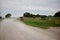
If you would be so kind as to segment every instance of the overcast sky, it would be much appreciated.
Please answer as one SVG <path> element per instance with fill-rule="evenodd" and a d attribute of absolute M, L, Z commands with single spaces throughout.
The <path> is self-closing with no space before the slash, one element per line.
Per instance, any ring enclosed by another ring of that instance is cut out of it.
<path fill-rule="evenodd" d="M 29 12 L 34 14 L 47 15 L 54 15 L 55 12 L 60 11 L 60 0 L 0 0 L 0 14 L 1 16 L 5 16 L 7 13 L 11 13 L 13 15 L 11 16 L 17 17 L 22 16 L 24 12 Z"/>

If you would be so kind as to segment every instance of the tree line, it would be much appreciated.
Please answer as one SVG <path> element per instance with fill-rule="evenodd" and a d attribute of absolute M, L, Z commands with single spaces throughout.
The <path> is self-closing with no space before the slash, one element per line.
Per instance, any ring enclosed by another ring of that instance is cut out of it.
<path fill-rule="evenodd" d="M 50 17 L 60 17 L 60 11 L 57 12 L 53 15 L 55 16 L 48 15 L 50 16 L 43 15 L 35 14 L 37 15 L 33 14 L 29 13 L 30 12 L 25 12 L 23 15 L 23 17 L 39 17 L 43 18 Z"/>
<path fill-rule="evenodd" d="M 46 18 L 48 16 L 44 15 L 41 15 L 37 14 L 37 15 L 29 13 L 30 12 L 25 12 L 23 15 L 23 17 L 35 17 L 33 18 L 37 17 Z M 54 16 L 53 17 L 60 17 L 60 11 L 56 12 Z M 5 18 L 7 18 L 11 17 L 11 14 L 9 13 L 5 15 Z M 0 16 L 0 19 L 2 19 L 2 16 Z M 52 17 L 51 15 L 49 16 Z"/>
<path fill-rule="evenodd" d="M 35 17 L 33 18 L 38 17 L 44 18 L 48 16 L 45 15 L 41 15 L 37 14 L 36 15 L 34 14 L 28 13 L 30 12 L 25 12 L 23 15 L 23 17 Z"/>

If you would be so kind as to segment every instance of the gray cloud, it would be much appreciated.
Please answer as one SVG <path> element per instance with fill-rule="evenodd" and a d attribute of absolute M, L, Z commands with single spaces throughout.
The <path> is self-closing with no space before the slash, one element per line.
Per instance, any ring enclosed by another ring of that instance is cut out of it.
<path fill-rule="evenodd" d="M 49 7 L 56 8 L 60 8 L 60 0 L 31 0 L 26 2 L 25 0 L 24 4 L 30 6 L 28 5 L 36 6 L 40 6 Z"/>
<path fill-rule="evenodd" d="M 0 3 L 0 8 L 1 12 L 3 10 L 5 11 L 0 13 L 2 14 L 6 13 L 11 12 L 13 15 L 14 13 L 18 15 L 21 14 L 22 14 L 26 11 L 33 13 L 44 14 L 49 15 L 53 15 L 55 12 L 60 11 L 60 0 L 1 0 Z M 9 10 L 9 11 L 8 12 L 8 10 Z M 10 10 L 11 10 L 11 11 L 10 12 Z M 13 12 L 14 11 L 16 12 Z"/>

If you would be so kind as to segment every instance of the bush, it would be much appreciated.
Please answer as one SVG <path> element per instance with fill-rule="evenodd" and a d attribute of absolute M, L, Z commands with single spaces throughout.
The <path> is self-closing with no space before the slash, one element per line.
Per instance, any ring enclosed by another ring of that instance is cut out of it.
<path fill-rule="evenodd" d="M 20 17 L 20 20 L 23 21 L 23 17 Z"/>

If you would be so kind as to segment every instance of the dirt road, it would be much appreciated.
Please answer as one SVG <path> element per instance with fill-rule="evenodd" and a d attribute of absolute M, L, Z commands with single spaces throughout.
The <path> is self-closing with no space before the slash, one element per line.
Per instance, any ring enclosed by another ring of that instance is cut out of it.
<path fill-rule="evenodd" d="M 54 36 L 58 36 L 52 33 L 55 33 L 53 31 L 49 31 L 41 29 L 28 26 L 19 21 L 18 21 L 15 19 L 4 19 L 0 24 L 0 40 L 58 40 L 58 38 Z"/>

